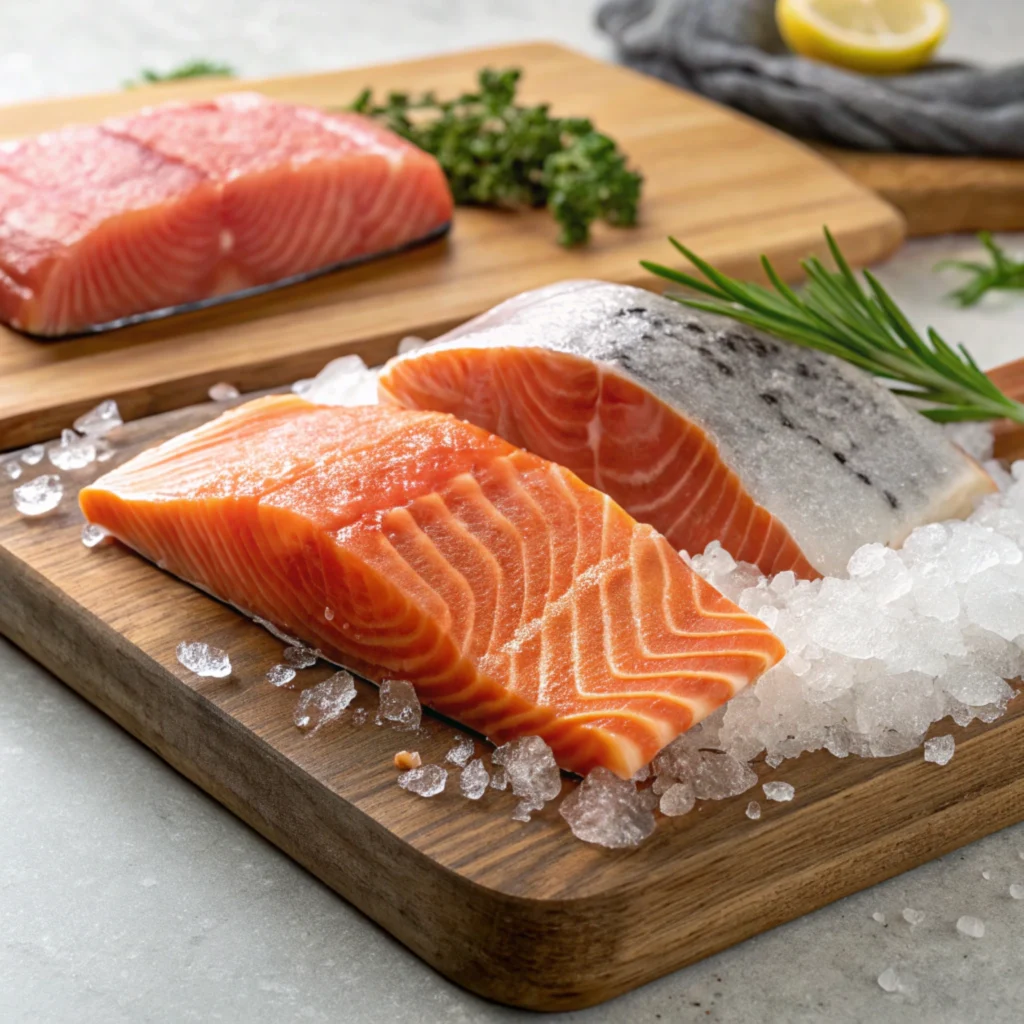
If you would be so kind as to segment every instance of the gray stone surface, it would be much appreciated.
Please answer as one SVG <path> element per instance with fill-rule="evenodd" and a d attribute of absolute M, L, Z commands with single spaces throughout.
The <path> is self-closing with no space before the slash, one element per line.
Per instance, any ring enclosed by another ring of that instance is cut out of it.
<path fill-rule="evenodd" d="M 0 639 L 0 1021 L 93 1024 L 201 1021 L 283 1022 L 295 1020 L 431 1024 L 537 1019 L 475 999 L 450 984 L 10 645 Z M 1024 1003 L 1024 902 L 1010 899 L 1009 884 L 1024 883 L 1024 828 L 1019 826 L 790 924 L 599 1008 L 562 1017 L 581 1022 L 709 1021 L 724 1024 L 815 1022 L 1017 1023 Z M 361 3 L 216 0 L 5 0 L 0 7 L 0 102 L 113 87 L 143 66 L 166 67 L 194 55 L 229 60 L 251 75 L 349 65 L 516 39 L 554 38 L 601 56 L 608 50 L 590 24 L 591 0 L 377 0 Z M 986 366 L 1024 355 L 1024 299 L 998 296 L 977 311 L 960 312 L 940 301 L 945 282 L 930 272 L 936 259 L 977 249 L 969 238 L 909 244 L 882 274 L 910 315 L 968 343 Z M 1013 0 L 953 0 L 954 27 L 947 53 L 997 60 L 1023 56 L 1024 6 Z M 888 966 L 906 972 L 914 992 L 886 996 L 876 978 Z M 983 940 L 958 936 L 954 921 L 966 913 L 987 923 Z M 900 916 L 907 907 L 927 913 L 914 929 Z"/>

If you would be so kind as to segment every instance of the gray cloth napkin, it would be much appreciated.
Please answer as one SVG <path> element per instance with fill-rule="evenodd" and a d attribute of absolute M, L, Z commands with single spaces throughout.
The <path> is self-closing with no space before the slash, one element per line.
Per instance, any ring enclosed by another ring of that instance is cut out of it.
<path fill-rule="evenodd" d="M 792 134 L 858 149 L 956 154 L 1024 156 L 1024 64 L 991 70 L 955 64 L 935 64 L 912 74 L 880 77 L 863 75 L 802 58 L 787 50 L 774 21 L 774 0 L 609 0 L 598 11 L 598 25 L 614 39 L 622 62 L 743 111 Z"/>

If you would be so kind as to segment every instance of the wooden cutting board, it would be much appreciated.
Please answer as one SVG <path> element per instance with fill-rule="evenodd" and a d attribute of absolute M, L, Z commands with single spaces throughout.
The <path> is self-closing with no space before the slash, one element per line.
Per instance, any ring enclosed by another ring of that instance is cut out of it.
<path fill-rule="evenodd" d="M 85 550 L 75 495 L 89 471 L 66 494 L 59 513 L 36 521 L 17 517 L 9 500 L 10 483 L 0 484 L 0 631 L 178 769 L 454 981 L 488 998 L 533 1009 L 571 1009 L 599 1002 L 1024 818 L 1024 700 L 991 726 L 957 730 L 957 754 L 945 768 L 924 762 L 919 750 L 891 759 L 835 759 L 822 751 L 772 769 L 758 764 L 759 781 L 785 780 L 797 789 L 792 804 L 762 803 L 763 817 L 755 823 L 744 815 L 757 790 L 728 801 L 705 803 L 683 818 L 660 818 L 654 835 L 636 850 L 608 851 L 575 840 L 552 804 L 526 826 L 510 821 L 514 797 L 490 790 L 478 804 L 461 798 L 452 777 L 444 794 L 428 801 L 398 789 L 390 759 L 399 748 L 418 748 L 427 762 L 440 763 L 458 730 L 428 713 L 418 736 L 373 725 L 375 690 L 362 683 L 355 707 L 370 711 L 366 725 L 355 725 L 352 709 L 336 724 L 308 737 L 291 724 L 297 693 L 270 687 L 263 675 L 281 656 L 281 644 L 235 612 L 116 546 Z M 130 423 L 116 435 L 117 462 L 220 411 L 205 405 Z M 198 638 L 230 651 L 234 672 L 227 680 L 198 679 L 176 663 L 176 644 Z M 306 686 L 333 670 L 323 667 L 300 673 Z"/>
<path fill-rule="evenodd" d="M 980 231 L 1011 231 L 1024 229 L 1024 159 L 1005 159 L 876 153 L 847 150 L 823 145 L 816 147 L 850 177 L 875 192 L 898 209 L 906 217 L 908 235 L 917 236 Z"/>
<path fill-rule="evenodd" d="M 354 350 L 372 362 L 383 361 L 406 333 L 433 336 L 517 292 L 568 277 L 598 277 L 626 283 L 652 283 L 638 259 L 673 260 L 665 237 L 672 232 L 732 273 L 755 275 L 759 255 L 766 251 L 790 278 L 798 272 L 797 259 L 822 249 L 821 225 L 829 224 L 854 264 L 885 257 L 902 239 L 902 221 L 892 208 L 839 173 L 821 155 L 744 117 L 655 80 L 545 43 L 469 52 L 382 67 L 247 83 L 212 80 L 185 82 L 107 95 L 50 101 L 0 109 L 0 137 L 26 135 L 72 122 L 86 122 L 172 98 L 199 98 L 234 89 L 253 88 L 282 99 L 325 106 L 346 104 L 367 84 L 379 90 L 435 88 L 443 96 L 471 87 L 482 66 L 520 66 L 525 72 L 523 99 L 553 102 L 555 112 L 590 116 L 619 141 L 646 178 L 641 225 L 633 230 L 597 229 L 592 246 L 567 252 L 556 244 L 554 223 L 543 211 L 519 214 L 459 209 L 451 238 L 417 250 L 259 297 L 80 340 L 41 343 L 0 327 L 0 450 L 51 437 L 103 398 L 114 397 L 131 418 L 204 400 L 209 386 L 224 379 L 249 392 L 315 374 L 329 358 Z"/>

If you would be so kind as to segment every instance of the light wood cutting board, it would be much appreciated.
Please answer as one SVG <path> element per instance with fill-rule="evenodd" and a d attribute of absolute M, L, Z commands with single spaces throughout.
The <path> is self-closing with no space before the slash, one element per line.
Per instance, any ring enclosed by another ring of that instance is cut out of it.
<path fill-rule="evenodd" d="M 519 291 L 565 278 L 585 276 L 639 284 L 653 284 L 638 259 L 673 260 L 666 236 L 673 233 L 732 273 L 754 276 L 761 252 L 769 253 L 785 276 L 794 277 L 800 257 L 822 250 L 821 226 L 827 222 L 855 265 L 875 261 L 891 252 L 904 235 L 901 218 L 891 207 L 838 172 L 819 154 L 742 116 L 660 82 L 546 43 L 468 52 L 382 67 L 247 83 L 203 80 L 104 95 L 42 102 L 0 110 L 0 137 L 21 136 L 73 122 L 86 122 L 162 100 L 204 97 L 232 89 L 253 88 L 283 99 L 326 106 L 347 104 L 364 86 L 457 93 L 471 86 L 482 66 L 522 66 L 525 101 L 552 101 L 556 112 L 590 116 L 621 143 L 646 178 L 641 225 L 634 230 L 597 229 L 592 246 L 567 252 L 555 243 L 555 226 L 547 214 L 458 210 L 451 238 L 414 251 L 256 298 L 79 340 L 41 343 L 0 327 L 0 450 L 48 438 L 103 398 L 114 397 L 131 419 L 204 399 L 210 385 L 225 380 L 248 392 L 314 374 L 329 358 L 353 350 L 372 362 L 383 361 L 404 334 L 435 335 Z"/>
<path fill-rule="evenodd" d="M 592 1005 L 1024 818 L 1024 702 L 1016 700 L 1006 718 L 957 732 L 957 754 L 946 767 L 925 763 L 919 749 L 891 759 L 836 759 L 820 751 L 775 769 L 756 765 L 761 782 L 784 779 L 797 789 L 792 804 L 765 803 L 760 821 L 747 820 L 744 807 L 758 790 L 727 801 L 704 803 L 684 818 L 660 818 L 655 835 L 637 850 L 607 851 L 575 840 L 552 804 L 526 826 L 510 821 L 515 799 L 490 790 L 478 804 L 460 797 L 454 776 L 443 795 L 427 801 L 398 789 L 390 759 L 399 748 L 418 748 L 427 762 L 440 764 L 457 728 L 427 713 L 418 736 L 374 726 L 374 688 L 362 683 L 356 706 L 369 711 L 368 723 L 357 727 L 351 714 L 315 736 L 305 736 L 291 724 L 297 693 L 270 687 L 263 675 L 281 656 L 281 644 L 237 613 L 116 546 L 85 550 L 75 495 L 88 474 L 69 487 L 59 514 L 39 520 L 19 519 L 9 503 L 10 483 L 0 484 L 0 631 L 187 776 L 458 984 L 501 1002 L 549 1011 Z M 117 461 L 221 411 L 206 405 L 130 423 L 116 435 Z M 175 646 L 187 639 L 201 639 L 230 651 L 234 672 L 228 680 L 198 679 L 176 663 Z M 332 670 L 322 667 L 301 673 L 303 686 L 319 681 Z"/>

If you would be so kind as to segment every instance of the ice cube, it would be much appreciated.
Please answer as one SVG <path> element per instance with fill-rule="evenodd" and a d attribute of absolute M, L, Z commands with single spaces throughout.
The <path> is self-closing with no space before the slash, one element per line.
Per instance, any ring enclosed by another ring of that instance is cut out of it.
<path fill-rule="evenodd" d="M 496 748 L 492 756 L 493 763 L 503 766 L 514 795 L 520 797 L 526 810 L 540 810 L 544 804 L 558 796 L 561 791 L 561 775 L 550 748 L 539 736 L 524 736 Z"/>
<path fill-rule="evenodd" d="M 422 709 L 414 687 L 408 681 L 398 680 L 384 680 L 379 686 L 379 709 L 378 716 L 380 720 L 390 722 L 394 728 L 400 731 L 416 731 L 421 723 Z"/>
<path fill-rule="evenodd" d="M 461 792 L 467 799 L 478 800 L 483 796 L 488 787 L 489 781 L 489 775 L 483 762 L 479 759 L 473 759 L 461 770 L 459 783 Z"/>
<path fill-rule="evenodd" d="M 34 466 L 40 463 L 45 455 L 45 446 L 42 444 L 35 444 L 21 452 L 21 460 L 25 465 Z"/>
<path fill-rule="evenodd" d="M 985 933 L 985 926 L 983 922 L 975 916 L 966 915 L 959 917 L 956 923 L 956 930 L 966 936 L 973 938 L 982 938 Z"/>
<path fill-rule="evenodd" d="M 1015 900 L 1024 900 L 1024 884 L 1014 883 L 1009 886 L 1009 895 Z"/>
<path fill-rule="evenodd" d="M 903 919 L 913 927 L 921 923 L 925 920 L 926 916 L 924 912 L 911 908 L 905 908 L 902 912 Z"/>
<path fill-rule="evenodd" d="M 499 767 L 492 775 L 490 784 L 491 788 L 500 791 L 504 791 L 507 787 L 508 781 L 506 772 L 504 768 Z"/>
<path fill-rule="evenodd" d="M 696 798 L 692 786 L 686 782 L 673 783 L 661 796 L 659 806 L 662 813 L 668 816 L 681 816 L 689 813 L 694 807 Z"/>
<path fill-rule="evenodd" d="M 402 338 L 398 344 L 397 351 L 400 356 L 418 350 L 428 344 L 425 340 L 416 336 L 407 336 Z"/>
<path fill-rule="evenodd" d="M 123 423 L 116 401 L 108 399 L 102 402 L 93 409 L 74 420 L 73 426 L 76 431 L 91 438 L 96 438 L 105 436 Z"/>
<path fill-rule="evenodd" d="M 739 795 L 756 785 L 757 777 L 749 765 L 726 753 L 715 751 L 703 751 L 700 756 L 700 762 L 693 777 L 693 787 L 697 798 L 717 800 Z"/>
<path fill-rule="evenodd" d="M 287 687 L 296 677 L 296 670 L 289 665 L 281 664 L 275 664 L 266 673 L 266 680 L 272 685 L 276 687 Z"/>
<path fill-rule="evenodd" d="M 81 539 L 84 546 L 88 548 L 94 548 L 103 542 L 109 535 L 108 531 L 104 528 L 96 524 L 86 523 L 82 528 L 81 535 Z"/>
<path fill-rule="evenodd" d="M 296 669 L 304 669 L 314 667 L 322 653 L 318 650 L 301 646 L 288 646 L 283 653 L 283 660 L 286 665 Z"/>
<path fill-rule="evenodd" d="M 203 642 L 188 642 L 184 641 L 177 645 L 176 654 L 178 662 L 188 670 L 201 677 L 222 678 L 229 676 L 232 670 L 230 659 L 226 651 Z"/>
<path fill-rule="evenodd" d="M 3 461 L 0 465 L 4 476 L 12 480 L 16 480 L 22 475 L 22 467 L 15 457 Z"/>
<path fill-rule="evenodd" d="M 940 765 L 946 765 L 952 758 L 955 751 L 955 739 L 951 734 L 930 738 L 924 743 L 924 760 Z"/>
<path fill-rule="evenodd" d="M 355 680 L 349 672 L 340 670 L 328 678 L 303 691 L 296 704 L 293 716 L 293 721 L 297 727 L 312 734 L 328 723 L 337 720 L 348 707 L 356 696 Z"/>
<path fill-rule="evenodd" d="M 747 806 L 745 812 L 746 817 L 752 820 L 756 820 L 760 819 L 762 813 L 760 805 L 757 801 L 750 801 Z"/>
<path fill-rule="evenodd" d="M 240 398 L 240 391 L 233 385 L 229 383 L 221 382 L 211 386 L 208 392 L 208 396 L 211 401 L 218 402 L 225 402 Z"/>
<path fill-rule="evenodd" d="M 445 788 L 447 777 L 447 771 L 438 765 L 428 764 L 402 773 L 397 780 L 400 787 L 425 798 L 429 798 L 439 795 Z"/>
<path fill-rule="evenodd" d="M 562 802 L 559 811 L 576 837 L 584 841 L 610 848 L 626 848 L 638 845 L 654 831 L 655 823 L 652 811 L 640 797 L 633 782 L 620 779 L 607 769 L 600 767 L 593 770 Z"/>
<path fill-rule="evenodd" d="M 460 766 L 464 766 L 475 753 L 475 743 L 471 736 L 462 735 L 457 737 L 452 747 L 446 754 L 446 760 Z"/>
<path fill-rule="evenodd" d="M 62 433 L 59 442 L 50 446 L 47 450 L 47 455 L 52 465 L 58 469 L 66 471 L 81 469 L 95 461 L 96 457 L 96 447 L 92 440 L 81 436 L 74 431 L 65 429 Z"/>
<path fill-rule="evenodd" d="M 794 799 L 795 789 L 791 784 L 783 782 L 770 782 L 764 784 L 762 788 L 767 799 L 774 802 L 788 802 Z"/>
<path fill-rule="evenodd" d="M 14 507 L 23 516 L 38 516 L 50 512 L 60 504 L 63 494 L 63 485 L 58 474 L 46 474 L 34 478 L 14 488 L 13 493 Z"/>

